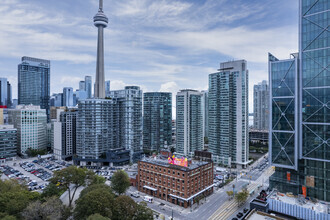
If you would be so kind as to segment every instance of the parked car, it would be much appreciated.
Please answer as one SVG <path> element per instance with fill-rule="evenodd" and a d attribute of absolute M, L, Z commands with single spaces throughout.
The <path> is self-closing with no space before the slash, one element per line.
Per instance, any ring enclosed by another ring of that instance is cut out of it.
<path fill-rule="evenodd" d="M 136 192 L 132 193 L 131 192 L 131 196 L 135 198 L 139 198 L 140 197 L 138 193 Z"/>
<path fill-rule="evenodd" d="M 243 215 L 243 213 L 239 212 L 236 216 L 239 218 L 241 218 Z"/>

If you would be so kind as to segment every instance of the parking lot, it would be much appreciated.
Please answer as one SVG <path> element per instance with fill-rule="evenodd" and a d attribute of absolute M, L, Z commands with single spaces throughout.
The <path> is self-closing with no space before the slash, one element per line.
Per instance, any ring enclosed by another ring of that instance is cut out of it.
<path fill-rule="evenodd" d="M 34 191 L 42 192 L 43 190 L 48 184 L 49 179 L 53 177 L 53 171 L 60 170 L 69 165 L 65 162 L 47 159 L 31 158 L 33 159 L 19 159 L 15 161 L 11 161 L 5 164 L 0 166 L 0 170 L 5 174 L 0 178 L 5 179 L 17 179 L 21 183 L 27 185 L 28 189 Z"/>

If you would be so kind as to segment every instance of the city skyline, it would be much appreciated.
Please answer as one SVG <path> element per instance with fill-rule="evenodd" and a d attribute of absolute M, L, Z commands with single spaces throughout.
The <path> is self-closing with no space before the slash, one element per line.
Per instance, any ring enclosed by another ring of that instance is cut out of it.
<path fill-rule="evenodd" d="M 264 55 L 271 50 L 277 57 L 286 58 L 289 51 L 297 51 L 297 44 L 295 40 L 298 33 L 297 27 L 298 19 L 297 3 L 286 3 L 286 9 L 277 10 L 283 2 L 266 2 L 262 3 L 253 1 L 232 5 L 227 1 L 202 1 L 195 3 L 180 1 L 155 2 L 147 1 L 134 1 L 130 4 L 109 1 L 103 7 L 109 17 L 109 28 L 105 29 L 104 38 L 106 42 L 105 47 L 105 78 L 111 80 L 111 90 L 122 89 L 127 85 L 139 85 L 144 92 L 157 91 L 166 91 L 175 94 L 179 89 L 190 88 L 201 90 L 207 89 L 207 75 L 214 71 L 213 67 L 222 62 L 235 59 L 246 59 L 250 65 L 250 100 L 252 100 L 251 88 L 258 82 L 267 78 L 267 62 Z M 95 14 L 95 8 L 99 6 L 97 0 L 82 2 L 73 1 L 57 3 L 34 0 L 26 4 L 15 1 L 4 1 L 0 7 L 1 15 L 0 27 L 4 30 L 0 37 L 7 44 L 0 44 L 1 51 L 10 51 L 10 53 L 0 53 L 1 61 L 0 74 L 13 84 L 13 98 L 17 98 L 17 87 L 16 66 L 21 56 L 29 56 L 52 60 L 51 86 L 51 94 L 60 92 L 65 87 L 76 87 L 85 75 L 95 76 L 96 34 L 91 19 Z M 47 7 L 53 7 L 58 14 L 54 15 L 50 11 L 46 14 Z M 232 12 L 217 11 L 219 8 L 236 10 Z M 211 17 L 206 15 L 216 11 L 217 15 Z M 232 35 L 246 36 L 239 40 Z M 252 112 L 252 103 L 250 103 L 250 112 Z M 75 5 L 70 12 L 71 5 Z M 278 47 L 274 52 L 273 47 Z M 19 15 L 19 19 L 13 18 Z M 24 46 L 19 42 L 25 42 Z M 278 17 L 282 18 L 277 22 Z M 201 43 L 196 44 L 196 40 Z"/>

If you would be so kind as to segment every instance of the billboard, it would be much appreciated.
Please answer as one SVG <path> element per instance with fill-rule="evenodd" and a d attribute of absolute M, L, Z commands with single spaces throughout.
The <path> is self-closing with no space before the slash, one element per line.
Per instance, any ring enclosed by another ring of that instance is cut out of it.
<path fill-rule="evenodd" d="M 188 163 L 187 158 L 181 157 L 183 158 L 176 158 L 174 154 L 172 157 L 168 157 L 168 163 L 180 166 L 187 167 L 188 167 Z"/>

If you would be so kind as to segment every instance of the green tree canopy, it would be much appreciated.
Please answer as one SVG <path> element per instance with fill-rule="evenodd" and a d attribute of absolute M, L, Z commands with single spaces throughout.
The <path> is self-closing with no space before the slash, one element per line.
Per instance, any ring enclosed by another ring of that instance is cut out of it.
<path fill-rule="evenodd" d="M 246 201 L 249 195 L 249 192 L 248 191 L 244 189 L 245 190 L 241 190 L 243 191 L 237 193 L 235 196 L 235 200 L 237 201 L 238 205 L 239 206 Z"/>
<path fill-rule="evenodd" d="M 59 220 L 61 219 L 65 209 L 60 199 L 55 196 L 53 197 L 47 198 L 45 202 L 43 203 L 42 204 L 40 200 L 32 202 L 26 207 L 22 213 L 23 218 L 26 220 L 47 219 L 55 220 Z"/>
<path fill-rule="evenodd" d="M 126 192 L 130 185 L 130 180 L 127 173 L 123 170 L 118 170 L 118 171 L 114 173 L 111 179 L 111 186 L 114 191 L 120 195 Z"/>
<path fill-rule="evenodd" d="M 113 194 L 112 189 L 111 187 L 105 184 L 95 184 L 91 185 L 82 190 L 80 194 L 80 197 L 82 197 L 90 192 L 95 190 L 100 189 L 104 191 L 111 192 L 109 193 Z"/>
<path fill-rule="evenodd" d="M 153 220 L 153 211 L 146 206 L 148 205 L 144 202 L 139 203 L 141 204 L 137 204 L 137 209 L 135 215 L 133 219 L 136 220 Z"/>
<path fill-rule="evenodd" d="M 102 189 L 96 189 L 89 192 L 83 196 L 79 198 L 76 202 L 76 206 L 74 212 L 75 219 L 85 219 L 89 216 L 97 213 L 105 217 L 111 218 L 112 216 L 112 211 L 114 208 L 114 196 L 111 192 L 107 191 L 105 191 Z"/>
<path fill-rule="evenodd" d="M 110 220 L 110 218 L 106 217 L 101 216 L 103 215 L 97 214 L 92 214 L 94 215 L 90 215 L 87 219 L 88 220 Z"/>
<path fill-rule="evenodd" d="M 28 191 L 26 187 L 21 185 L 16 181 L 12 180 L 6 180 L 4 181 L 0 180 L 0 213 L 5 213 L 8 215 L 12 215 L 18 218 L 20 218 L 20 214 L 26 207 L 29 203 L 29 202 L 34 201 L 40 198 L 40 194 L 36 192 L 32 192 Z"/>
<path fill-rule="evenodd" d="M 73 206 L 72 205 L 73 199 L 77 189 L 82 186 L 85 186 L 91 184 L 95 179 L 95 174 L 91 171 L 85 168 L 79 168 L 74 166 L 70 166 L 68 167 L 54 172 L 54 175 L 50 182 L 60 187 L 58 188 L 68 190 L 69 196 L 69 207 Z"/>
<path fill-rule="evenodd" d="M 115 200 L 115 205 L 112 219 L 115 220 L 132 220 L 134 217 L 137 210 L 137 205 L 133 199 L 125 195 L 120 195 L 122 196 L 118 196 Z"/>

